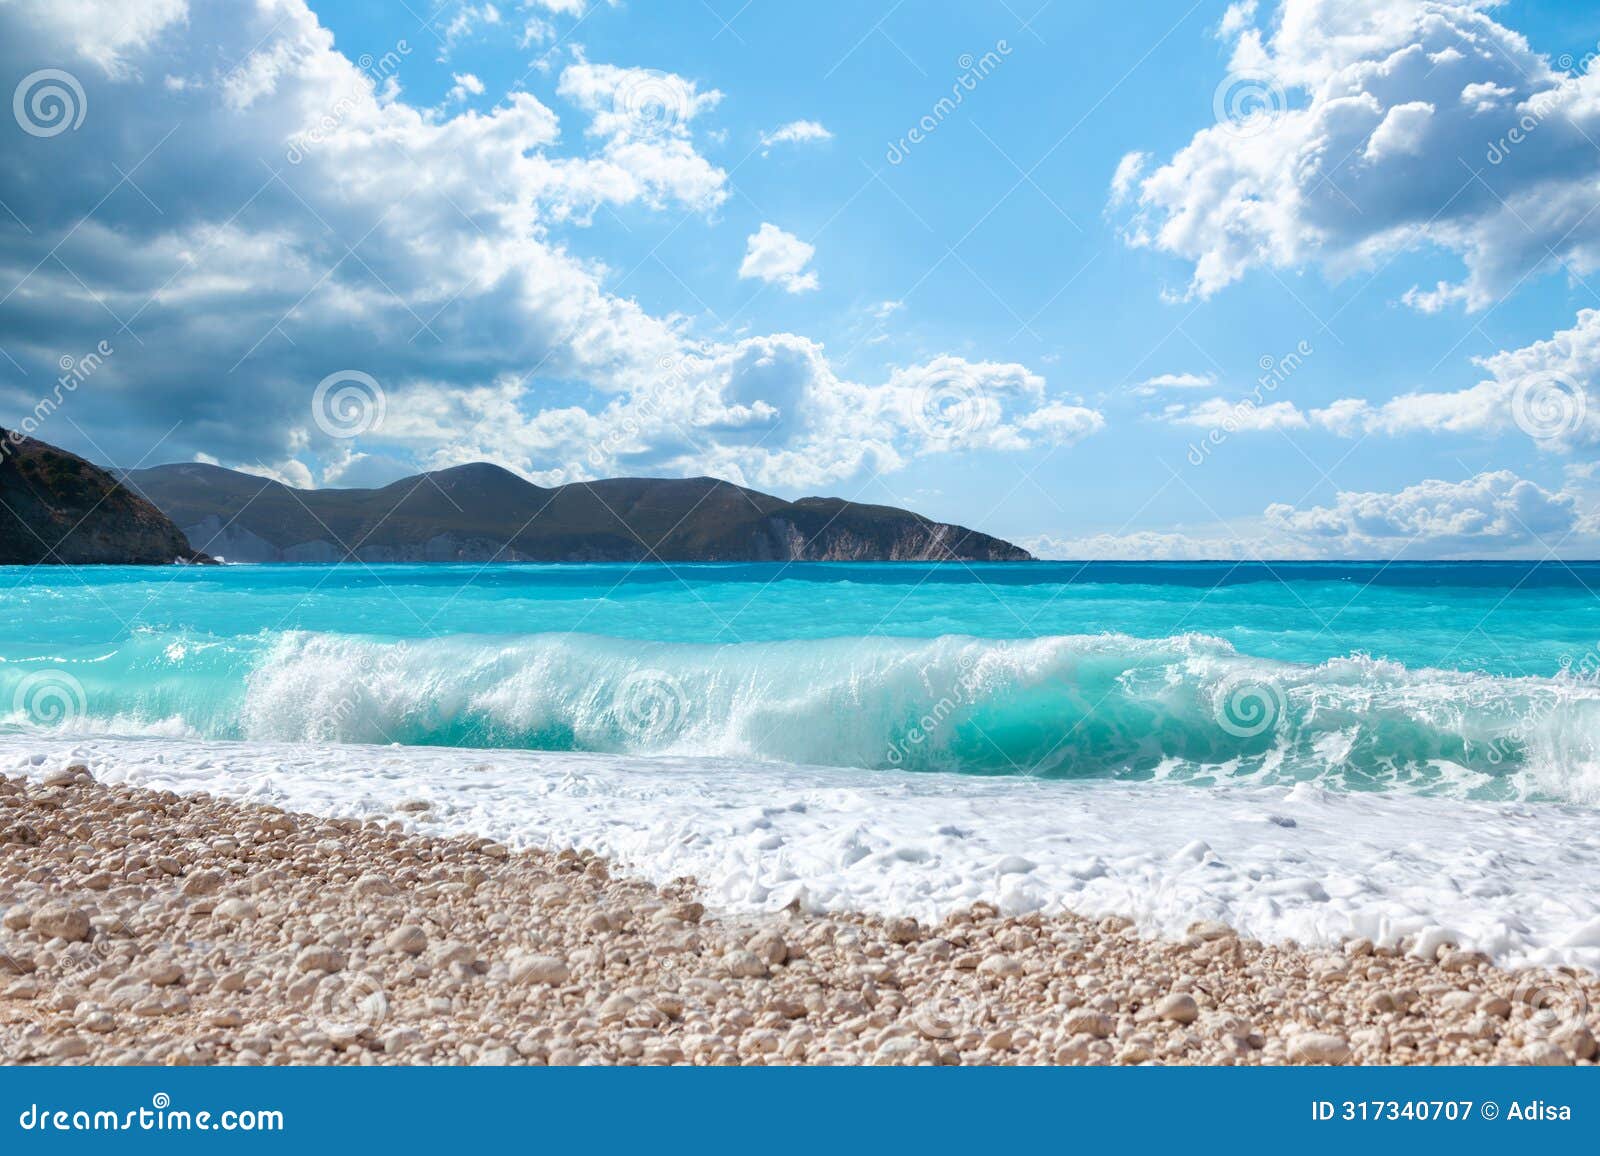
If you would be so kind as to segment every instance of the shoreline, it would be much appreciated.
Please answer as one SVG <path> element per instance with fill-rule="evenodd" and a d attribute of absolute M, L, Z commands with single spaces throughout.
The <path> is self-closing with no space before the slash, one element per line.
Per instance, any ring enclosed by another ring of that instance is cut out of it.
<path fill-rule="evenodd" d="M 183 737 L 27 733 L 0 737 L 0 772 L 36 776 L 50 769 L 84 762 L 101 781 L 227 798 L 358 821 L 404 817 L 407 829 L 441 838 L 468 834 L 495 839 L 514 849 L 584 850 L 655 884 L 693 876 L 708 907 L 767 914 L 797 901 L 807 913 L 871 912 L 935 922 L 983 901 L 1010 915 L 1032 912 L 1129 917 L 1147 934 L 1181 938 L 1195 919 L 1223 921 L 1247 938 L 1333 948 L 1353 937 L 1392 947 L 1410 935 L 1428 947 L 1447 941 L 1484 952 L 1502 966 L 1573 966 L 1600 973 L 1600 894 L 1573 884 L 1585 860 L 1600 861 L 1592 809 L 1570 805 L 1478 802 L 1401 792 L 1334 791 L 1304 784 L 1192 786 L 1182 782 L 1046 779 L 925 772 L 876 772 L 745 760 L 413 746 L 208 740 Z"/>
<path fill-rule="evenodd" d="M 936 924 L 867 915 L 720 916 L 707 911 L 691 878 L 659 887 L 614 872 L 606 860 L 589 852 L 512 851 L 488 839 L 407 834 L 401 820 L 329 819 L 211 797 L 97 784 L 81 765 L 0 781 L 0 1044 L 5 1063 L 413 1063 L 970 1064 L 1595 1063 L 1600 977 L 1574 968 L 1509 971 L 1445 944 L 1430 961 L 1356 940 L 1326 951 L 1243 940 L 1222 923 L 1200 922 L 1179 938 L 1141 938 L 1127 919 L 1029 915 L 1008 919 L 982 903 Z"/>

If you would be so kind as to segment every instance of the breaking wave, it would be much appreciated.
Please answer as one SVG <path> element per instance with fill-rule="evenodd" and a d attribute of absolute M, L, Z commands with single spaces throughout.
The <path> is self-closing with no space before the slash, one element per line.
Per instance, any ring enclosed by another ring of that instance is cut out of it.
<path fill-rule="evenodd" d="M 0 664 L 0 706 L 12 724 L 239 739 L 434 745 L 701 756 L 857 767 L 1094 778 L 1179 778 L 1192 781 L 1310 782 L 1351 790 L 1395 789 L 1465 797 L 1600 801 L 1600 683 L 1571 670 L 1558 678 L 1512 678 L 1404 666 L 1355 655 L 1311 666 L 1241 656 L 1226 641 L 1200 634 L 1150 640 L 1109 633 L 1004 641 L 950 635 L 930 640 L 874 637 L 715 645 L 641 642 L 578 634 L 472 635 L 397 642 L 319 632 L 289 632 L 228 639 L 150 631 L 106 654 L 45 656 Z M 23 687 L 47 670 L 79 684 L 81 708 L 64 718 L 30 718 Z"/>

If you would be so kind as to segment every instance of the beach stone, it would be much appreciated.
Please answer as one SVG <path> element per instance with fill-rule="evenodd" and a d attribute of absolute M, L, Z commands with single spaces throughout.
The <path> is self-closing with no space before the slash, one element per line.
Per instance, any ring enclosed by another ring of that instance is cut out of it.
<path fill-rule="evenodd" d="M 1010 978 L 1023 975 L 1025 970 L 1021 961 L 1010 955 L 989 955 L 979 964 L 977 970 L 981 973 L 999 978 Z"/>
<path fill-rule="evenodd" d="M 1491 993 L 1483 996 L 1478 1005 L 1478 1009 L 1485 1014 L 1500 1019 L 1508 1019 L 1512 1010 L 1512 1004 L 1510 1000 L 1500 995 Z"/>
<path fill-rule="evenodd" d="M 876 1065 L 912 1065 L 922 1062 L 930 1062 L 936 1056 L 927 1045 L 911 1037 L 899 1036 L 885 1041 L 876 1049 L 872 1062 Z"/>
<path fill-rule="evenodd" d="M 413 924 L 403 924 L 392 931 L 385 937 L 385 946 L 390 950 L 413 956 L 421 955 L 428 947 L 428 937 L 422 928 Z"/>
<path fill-rule="evenodd" d="M 1543 1040 L 1530 1043 L 1524 1047 L 1519 1058 L 1519 1063 L 1530 1066 L 1572 1066 L 1572 1060 L 1562 1048 L 1553 1041 Z"/>
<path fill-rule="evenodd" d="M 740 1039 L 740 1047 L 745 1053 L 765 1056 L 777 1054 L 782 1045 L 782 1039 L 777 1032 L 771 1029 L 758 1028 L 746 1032 Z"/>
<path fill-rule="evenodd" d="M 1109 1015 L 1090 1008 L 1077 1008 L 1068 1012 L 1061 1021 L 1061 1031 L 1069 1036 L 1081 1034 L 1103 1039 L 1111 1035 L 1115 1029 L 1115 1023 Z"/>
<path fill-rule="evenodd" d="M 13 931 L 20 931 L 29 929 L 33 913 L 32 908 L 20 903 L 9 906 L 0 920 L 0 926 Z"/>
<path fill-rule="evenodd" d="M 109 1012 L 103 1009 L 91 1007 L 79 1013 L 76 1018 L 76 1023 L 80 1029 L 97 1034 L 105 1034 L 114 1030 L 116 1026 L 115 1017 Z"/>
<path fill-rule="evenodd" d="M 1010 1027 L 1002 1027 L 990 1033 L 984 1039 L 981 1046 L 984 1051 L 995 1052 L 1008 1050 L 1013 1046 L 1014 1033 Z"/>
<path fill-rule="evenodd" d="M 48 788 L 71 786 L 94 781 L 88 767 L 79 763 L 62 768 L 48 771 L 40 778 L 41 785 Z"/>
<path fill-rule="evenodd" d="M 435 947 L 431 955 L 433 966 L 440 968 L 447 968 L 458 964 L 470 968 L 478 962 L 478 954 L 475 948 L 458 940 L 446 940 Z"/>
<path fill-rule="evenodd" d="M 920 938 L 921 929 L 916 919 L 907 917 L 900 917 L 889 920 L 886 929 L 887 937 L 891 943 L 903 945 L 915 942 Z"/>
<path fill-rule="evenodd" d="M 259 912 L 254 902 L 241 898 L 228 898 L 219 902 L 213 907 L 212 914 L 223 921 L 236 924 L 246 920 L 259 918 Z"/>
<path fill-rule="evenodd" d="M 745 949 L 735 949 L 725 953 L 721 959 L 729 975 L 735 978 L 765 978 L 768 973 L 768 965 L 754 953 Z"/>
<path fill-rule="evenodd" d="M 80 908 L 60 903 L 50 903 L 41 907 L 32 914 L 29 927 L 37 934 L 46 939 L 59 938 L 72 942 L 87 940 L 92 932 L 89 914 Z"/>
<path fill-rule="evenodd" d="M 1186 993 L 1179 992 L 1170 994 L 1161 999 L 1154 1007 L 1154 1014 L 1161 1019 L 1180 1024 L 1191 1024 L 1199 1017 L 1199 1007 L 1193 996 Z"/>
<path fill-rule="evenodd" d="M 720 980 L 710 977 L 699 976 L 689 978 L 682 983 L 682 990 L 687 994 L 709 1003 L 715 1003 L 727 998 L 728 989 Z"/>
<path fill-rule="evenodd" d="M 221 890 L 228 878 L 223 872 L 212 870 L 204 870 L 191 873 L 185 877 L 180 889 L 182 894 L 187 897 L 209 896 Z"/>
<path fill-rule="evenodd" d="M 1450 991 L 1441 996 L 1439 1000 L 1439 1006 L 1446 1011 L 1455 1012 L 1465 1012 L 1475 1008 L 1479 998 L 1476 993 L 1469 991 Z"/>
<path fill-rule="evenodd" d="M 21 823 L 12 823 L 8 824 L 0 824 L 0 845 L 38 846 L 41 840 L 36 828 L 29 824 Z"/>
<path fill-rule="evenodd" d="M 941 1012 L 927 1010 L 918 1013 L 914 1016 L 912 1022 L 917 1031 L 926 1038 L 936 1040 L 947 1040 L 956 1037 L 959 1026 L 954 1020 Z"/>
<path fill-rule="evenodd" d="M 365 873 L 358 877 L 354 885 L 355 894 L 362 897 L 385 897 L 397 894 L 398 889 L 390 877 L 379 873 Z"/>
<path fill-rule="evenodd" d="M 1554 1037 L 1554 1041 L 1575 1058 L 1581 1060 L 1594 1060 L 1600 1053 L 1600 1043 L 1588 1027 L 1579 1025 L 1561 1032 Z"/>
<path fill-rule="evenodd" d="M 773 929 L 765 929 L 752 936 L 746 943 L 745 948 L 767 964 L 774 966 L 783 964 L 788 956 L 788 947 L 781 933 Z"/>
<path fill-rule="evenodd" d="M 421 1043 L 423 1038 L 420 1032 L 410 1027 L 400 1027 L 387 1032 L 382 1039 L 383 1050 L 390 1055 L 396 1055 L 411 1047 Z"/>
<path fill-rule="evenodd" d="M 168 986 L 180 982 L 183 977 L 182 969 L 172 959 L 155 959 L 144 965 L 143 972 L 144 977 L 155 986 Z"/>
<path fill-rule="evenodd" d="M 336 948 L 323 944 L 312 944 L 302 949 L 294 958 L 294 970 L 302 973 L 314 971 L 335 972 L 342 970 L 345 965 L 345 956 Z"/>
<path fill-rule="evenodd" d="M 1215 920 L 1204 920 L 1192 923 L 1187 930 L 1187 934 L 1206 942 L 1235 937 L 1236 933 L 1233 928 L 1226 924 Z"/>
<path fill-rule="evenodd" d="M 1351 1046 L 1344 1037 L 1327 1032 L 1306 1032 L 1290 1038 L 1287 1048 L 1287 1057 L 1291 1063 L 1315 1065 L 1342 1065 L 1351 1056 Z"/>
<path fill-rule="evenodd" d="M 53 1059 L 62 1060 L 82 1057 L 90 1052 L 90 1046 L 87 1040 L 73 1032 L 59 1037 L 48 1049 L 49 1056 Z"/>
<path fill-rule="evenodd" d="M 1094 1038 L 1086 1035 L 1078 1035 L 1059 1046 L 1054 1053 L 1053 1060 L 1058 1066 L 1089 1064 L 1094 1058 L 1095 1054 L 1091 1048 Z"/>
<path fill-rule="evenodd" d="M 517 984 L 547 985 L 558 986 L 566 983 L 571 977 L 571 970 L 566 960 L 558 956 L 545 954 L 537 954 L 520 957 L 511 964 L 509 975 L 510 982 Z"/>
<path fill-rule="evenodd" d="M 116 1009 L 127 1010 L 146 999 L 151 998 L 154 992 L 154 987 L 146 981 L 139 980 L 133 981 L 124 980 L 112 989 L 105 998 L 106 1002 Z"/>

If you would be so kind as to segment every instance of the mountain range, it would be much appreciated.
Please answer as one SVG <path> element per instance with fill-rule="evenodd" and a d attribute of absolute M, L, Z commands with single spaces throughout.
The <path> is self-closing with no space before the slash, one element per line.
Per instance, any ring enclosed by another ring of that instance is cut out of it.
<path fill-rule="evenodd" d="M 1031 555 L 1009 542 L 897 508 L 816 496 L 790 501 L 709 477 L 678 479 L 622 478 L 542 488 L 499 466 L 477 463 L 424 473 L 375 489 L 303 489 L 213 465 L 188 463 L 128 471 L 122 480 L 172 519 L 199 551 L 235 562 L 330 562 L 353 558 L 369 562 L 912 561 L 1026 561 Z"/>

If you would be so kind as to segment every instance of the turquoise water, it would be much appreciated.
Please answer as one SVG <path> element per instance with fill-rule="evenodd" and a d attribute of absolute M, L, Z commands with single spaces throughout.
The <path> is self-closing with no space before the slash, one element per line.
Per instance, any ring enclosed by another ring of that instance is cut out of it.
<path fill-rule="evenodd" d="M 1415 790 L 1485 797 L 1596 798 L 1600 702 L 1593 676 L 1600 670 L 1600 564 L 1068 564 L 1018 565 L 434 566 L 294 566 L 0 570 L 0 705 L 8 724 L 217 737 L 678 753 L 854 766 L 1084 776 L 1315 780 L 1338 788 Z"/>

